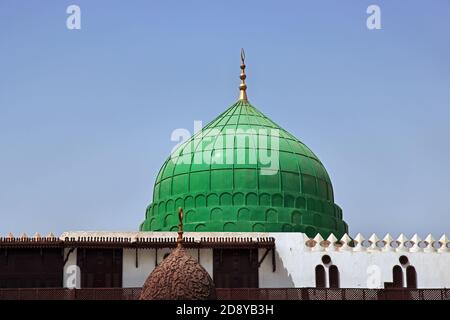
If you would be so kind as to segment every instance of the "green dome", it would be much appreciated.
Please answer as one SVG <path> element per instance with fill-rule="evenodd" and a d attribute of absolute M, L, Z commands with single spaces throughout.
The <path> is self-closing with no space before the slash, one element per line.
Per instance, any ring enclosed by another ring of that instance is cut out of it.
<path fill-rule="evenodd" d="M 240 100 L 183 144 L 166 160 L 157 177 L 154 188 L 152 204 L 147 207 L 145 220 L 139 228 L 143 231 L 177 231 L 178 218 L 177 211 L 181 206 L 185 214 L 185 231 L 228 232 L 303 232 L 310 236 L 314 236 L 319 232 L 325 237 L 332 233 L 339 237 L 349 230 L 342 218 L 342 210 L 334 203 L 333 188 L 329 177 L 323 165 L 310 149 L 286 131 L 277 125 L 245 100 Z M 275 155 L 267 151 L 270 146 L 279 151 L 275 168 L 262 159 L 260 154 Z M 269 132 L 268 142 L 264 144 L 260 138 L 259 132 Z M 257 154 L 257 161 L 252 161 L 252 154 Z M 204 158 L 213 160 L 207 161 L 197 161 Z M 278 147 L 271 141 L 278 141 Z M 231 155 L 233 161 L 228 161 Z"/>

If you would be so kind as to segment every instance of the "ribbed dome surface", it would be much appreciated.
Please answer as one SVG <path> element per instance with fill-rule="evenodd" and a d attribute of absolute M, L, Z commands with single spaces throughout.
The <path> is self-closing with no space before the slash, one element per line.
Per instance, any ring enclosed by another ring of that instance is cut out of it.
<path fill-rule="evenodd" d="M 259 111 L 248 102 L 240 100 L 182 145 L 169 157 L 160 170 L 154 187 L 153 202 L 147 209 L 145 221 L 140 225 L 143 231 L 162 231 L 177 230 L 177 209 L 182 206 L 186 214 L 185 231 L 288 232 L 304 232 L 313 237 L 318 232 L 325 236 L 332 232 L 339 237 L 347 231 L 347 225 L 342 219 L 342 211 L 334 202 L 332 183 L 323 165 L 310 149 Z M 274 146 L 269 136 L 267 145 L 262 144 L 257 134 L 261 129 L 273 136 L 278 132 L 279 156 L 274 170 L 270 170 L 267 162 L 261 161 L 260 152 L 268 154 L 266 149 Z M 215 160 L 209 161 L 195 161 L 197 156 Z M 252 153 L 257 154 L 257 162 L 251 161 Z M 231 153 L 234 161 L 229 161 Z M 245 154 L 245 162 L 240 160 Z M 261 174 L 264 167 L 265 174 Z"/>
<path fill-rule="evenodd" d="M 206 270 L 194 259 L 187 253 L 183 247 L 178 247 L 154 269 L 145 282 L 140 296 L 140 300 L 216 300 L 215 287 L 213 281 Z"/>

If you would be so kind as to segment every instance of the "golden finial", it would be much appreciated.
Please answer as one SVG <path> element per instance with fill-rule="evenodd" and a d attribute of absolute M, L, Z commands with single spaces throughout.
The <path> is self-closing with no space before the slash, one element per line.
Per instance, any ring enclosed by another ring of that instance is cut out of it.
<path fill-rule="evenodd" d="M 180 206 L 178 214 L 179 219 L 178 230 L 177 246 L 181 246 L 183 241 L 183 210 Z"/>
<path fill-rule="evenodd" d="M 240 90 L 239 100 L 243 100 L 246 101 L 248 100 L 247 97 L 246 91 L 247 87 L 245 83 L 246 76 L 245 71 L 246 66 L 245 63 L 245 52 L 243 48 L 241 50 L 241 67 L 240 65 L 241 70 L 240 79 L 241 79 Z"/>

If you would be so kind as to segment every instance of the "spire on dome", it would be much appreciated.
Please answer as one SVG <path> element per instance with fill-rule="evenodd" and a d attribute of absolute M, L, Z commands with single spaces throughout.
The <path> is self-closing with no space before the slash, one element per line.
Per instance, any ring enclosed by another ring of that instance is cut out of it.
<path fill-rule="evenodd" d="M 178 228 L 178 232 L 177 245 L 178 247 L 182 246 L 183 238 L 183 210 L 180 206 L 178 214 L 179 221 Z"/>
<path fill-rule="evenodd" d="M 240 65 L 241 70 L 240 79 L 241 79 L 241 83 L 239 87 L 240 91 L 239 100 L 248 101 L 246 92 L 247 86 L 245 82 L 246 77 L 245 70 L 246 67 L 245 62 L 245 52 L 243 48 L 241 50 L 241 67 Z"/>
<path fill-rule="evenodd" d="M 179 221 L 178 229 L 177 248 L 171 252 L 169 256 L 162 261 L 151 273 L 145 282 L 140 295 L 140 300 L 216 300 L 216 295 L 214 282 L 206 270 L 202 267 L 198 261 L 188 254 L 183 246 L 183 210 L 180 206 L 178 213 Z"/>

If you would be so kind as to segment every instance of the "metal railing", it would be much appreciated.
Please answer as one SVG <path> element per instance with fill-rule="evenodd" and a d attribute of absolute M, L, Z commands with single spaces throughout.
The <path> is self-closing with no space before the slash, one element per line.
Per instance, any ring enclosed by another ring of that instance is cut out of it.
<path fill-rule="evenodd" d="M 216 291 L 218 300 L 323 300 L 321 301 L 330 300 L 450 300 L 450 289 L 364 289 L 348 288 L 342 289 L 320 288 L 217 288 Z M 0 300 L 135 300 L 139 298 L 141 288 L 90 288 L 76 289 L 54 288 L 8 288 L 6 289 L 0 289 Z"/>
<path fill-rule="evenodd" d="M 5 289 L 0 289 L 0 300 L 134 300 L 138 299 L 141 292 L 141 288 L 87 288 L 77 289 L 55 288 L 9 288 Z"/>

